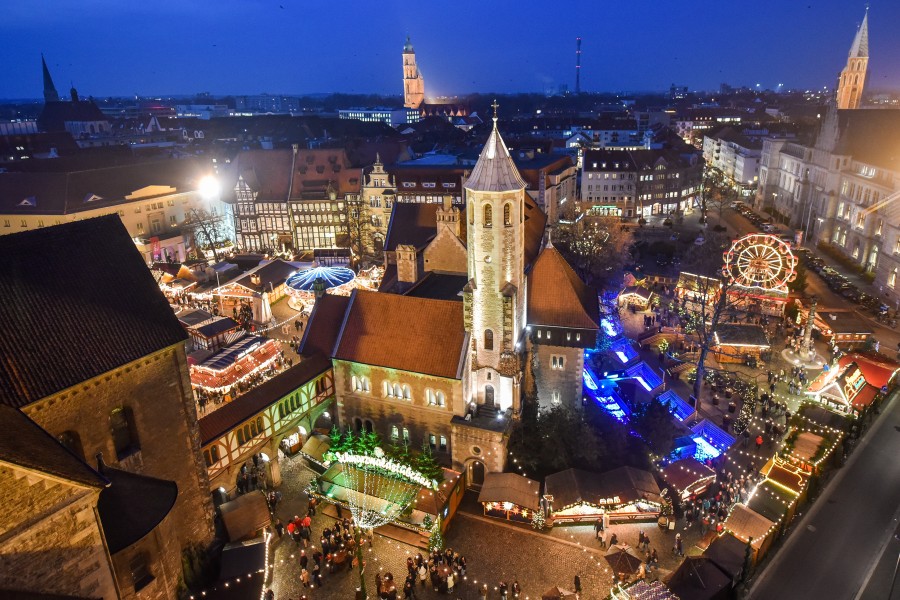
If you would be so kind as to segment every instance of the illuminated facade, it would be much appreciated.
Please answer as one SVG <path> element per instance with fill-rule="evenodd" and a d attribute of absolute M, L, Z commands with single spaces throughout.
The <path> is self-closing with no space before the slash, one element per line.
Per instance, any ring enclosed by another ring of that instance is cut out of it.
<path fill-rule="evenodd" d="M 415 52 L 408 36 L 403 49 L 403 72 L 404 94 L 404 106 L 413 109 L 419 109 L 424 101 L 424 80 L 417 66 L 416 61 Z"/>
<path fill-rule="evenodd" d="M 863 21 L 857 32 L 849 54 L 847 64 L 841 73 L 837 94 L 837 105 L 839 109 L 859 109 L 866 79 L 869 55 L 868 50 L 868 15 L 867 11 Z"/>

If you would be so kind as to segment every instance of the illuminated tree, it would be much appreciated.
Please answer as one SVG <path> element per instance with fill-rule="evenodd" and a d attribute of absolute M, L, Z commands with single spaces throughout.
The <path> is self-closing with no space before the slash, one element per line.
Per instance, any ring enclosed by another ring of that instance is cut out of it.
<path fill-rule="evenodd" d="M 562 218 L 552 233 L 552 243 L 566 259 L 582 280 L 588 284 L 599 288 L 611 284 L 619 284 L 624 266 L 631 262 L 631 250 L 635 240 L 631 231 L 623 226 L 620 219 L 614 216 L 588 217 L 571 218 Z M 566 211 L 571 212 L 571 208 Z"/>
<path fill-rule="evenodd" d="M 198 209 L 191 208 L 186 214 L 184 224 L 192 233 L 195 239 L 195 245 L 199 249 L 199 243 L 200 239 L 204 240 L 205 244 L 212 250 L 215 261 L 219 262 L 219 257 L 216 246 L 225 240 L 225 225 L 223 216 L 212 212 L 202 208 Z"/>

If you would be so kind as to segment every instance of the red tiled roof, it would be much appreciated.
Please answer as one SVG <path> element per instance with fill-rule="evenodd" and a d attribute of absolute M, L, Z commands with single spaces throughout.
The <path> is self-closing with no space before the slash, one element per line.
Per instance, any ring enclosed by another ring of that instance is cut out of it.
<path fill-rule="evenodd" d="M 851 353 L 841 357 L 838 365 L 842 368 L 851 363 L 855 362 L 862 373 L 867 383 L 879 389 L 887 385 L 900 368 L 900 364 L 886 359 L 880 361 L 857 353 Z"/>
<path fill-rule="evenodd" d="M 528 288 L 527 320 L 530 325 L 540 325 L 586 329 L 599 329 L 599 311 L 596 291 L 585 285 L 558 251 L 553 246 L 547 246 L 540 255 L 531 270 Z"/>
<path fill-rule="evenodd" d="M 419 298 L 358 290 L 352 293 L 350 305 L 333 357 L 335 359 L 454 379 L 460 378 L 465 356 L 467 335 L 463 323 L 463 306 L 460 302 Z"/>
<path fill-rule="evenodd" d="M 330 358 L 336 341 L 340 332 L 340 328 L 346 316 L 346 312 L 350 302 L 350 297 L 327 293 L 317 300 L 311 313 L 299 348 L 298 353 L 304 356 L 309 356 L 320 353 Z"/>

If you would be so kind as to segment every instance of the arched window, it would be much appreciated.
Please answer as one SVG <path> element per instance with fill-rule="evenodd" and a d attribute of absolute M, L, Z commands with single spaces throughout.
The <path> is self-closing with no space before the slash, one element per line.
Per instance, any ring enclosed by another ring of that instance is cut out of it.
<path fill-rule="evenodd" d="M 398 398 L 402 396 L 402 389 L 399 383 L 395 383 L 393 386 L 393 396 Z"/>
<path fill-rule="evenodd" d="M 365 431 L 368 433 L 372 433 L 374 428 L 373 426 L 373 422 L 372 421 L 367 419 L 364 423 Z"/>
<path fill-rule="evenodd" d="M 493 330 L 487 329 L 484 333 L 484 346 L 485 350 L 493 350 L 494 346 L 494 339 Z"/>
<path fill-rule="evenodd" d="M 359 418 L 355 418 L 354 421 L 354 428 L 357 434 L 361 432 L 362 430 L 362 425 L 363 427 L 362 420 Z"/>
<path fill-rule="evenodd" d="M 245 440 L 243 429 L 238 428 L 237 433 L 237 441 L 239 446 L 241 446 L 244 444 Z"/>
<path fill-rule="evenodd" d="M 504 226 L 509 227 L 512 225 L 511 219 L 511 203 L 505 203 L 503 209 Z"/>
<path fill-rule="evenodd" d="M 361 379 L 362 387 L 362 391 L 366 392 L 370 392 L 371 388 L 371 383 L 369 377 L 365 377 Z"/>
<path fill-rule="evenodd" d="M 484 227 L 492 227 L 492 208 L 490 204 L 485 204 L 484 209 L 484 214 L 483 223 Z"/>
<path fill-rule="evenodd" d="M 390 396 L 391 392 L 390 384 L 386 381 L 382 381 L 382 395 L 386 397 Z"/>
<path fill-rule="evenodd" d="M 898 270 L 895 266 L 890 273 L 888 280 L 888 286 L 895 289 L 898 274 Z"/>
<path fill-rule="evenodd" d="M 489 407 L 494 407 L 494 389 L 492 385 L 486 385 L 485 388 L 485 400 L 484 404 Z"/>
<path fill-rule="evenodd" d="M 220 460 L 219 447 L 216 445 L 210 447 L 210 453 L 213 464 L 218 462 Z"/>
<path fill-rule="evenodd" d="M 396 425 L 392 425 L 391 428 L 391 432 L 390 436 L 393 441 L 394 441 L 398 440 L 399 436 L 399 427 Z"/>
<path fill-rule="evenodd" d="M 434 391 L 429 388 L 430 389 L 426 389 L 426 396 L 427 404 L 429 405 L 433 405 L 436 403 Z"/>
<path fill-rule="evenodd" d="M 283 402 L 279 404 L 279 418 L 283 420 L 284 419 L 286 415 L 285 410 L 285 406 L 284 402 Z"/>
<path fill-rule="evenodd" d="M 357 376 L 355 376 L 355 375 L 351 377 L 351 386 L 353 391 L 358 391 L 360 388 L 359 380 Z"/>
<path fill-rule="evenodd" d="M 84 460 L 84 454 L 79 434 L 71 429 L 60 434 L 57 438 L 59 443 L 75 455 L 83 460 Z"/>
<path fill-rule="evenodd" d="M 249 442 L 255 434 L 251 435 L 251 428 L 249 424 L 244 426 L 243 430 L 244 432 L 244 436 L 245 440 Z M 254 428 L 255 430 L 255 425 Z"/>
<path fill-rule="evenodd" d="M 110 416 L 110 429 L 114 444 L 115 451 L 118 459 L 120 460 L 132 454 L 140 449 L 132 410 L 127 407 L 123 407 L 113 410 Z"/>
<path fill-rule="evenodd" d="M 256 421 L 257 427 L 257 431 L 258 431 L 260 435 L 264 434 L 264 428 L 263 417 L 259 416 Z"/>
<path fill-rule="evenodd" d="M 445 396 L 443 392 L 439 391 L 435 393 L 435 401 L 436 405 L 441 407 L 445 406 Z"/>
<path fill-rule="evenodd" d="M 403 396 L 404 400 L 410 400 L 411 398 L 411 389 L 409 385 L 408 384 L 404 384 L 402 388 Z"/>

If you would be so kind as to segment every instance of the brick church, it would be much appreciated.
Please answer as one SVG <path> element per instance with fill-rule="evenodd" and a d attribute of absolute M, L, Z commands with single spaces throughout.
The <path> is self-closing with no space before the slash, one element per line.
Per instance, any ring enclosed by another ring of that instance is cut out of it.
<path fill-rule="evenodd" d="M 349 298 L 326 295 L 317 300 L 300 351 L 307 356 L 324 354 L 332 358 L 338 419 L 344 427 L 378 432 L 384 440 L 417 448 L 427 443 L 442 463 L 464 472 L 470 485 L 480 485 L 485 473 L 505 469 L 510 423 L 519 417 L 525 392 L 530 390 L 544 409 L 561 404 L 576 408 L 581 406 L 583 350 L 595 346 L 599 325 L 597 292 L 585 286 L 555 248 L 544 242 L 547 218 L 525 191 L 526 186 L 500 135 L 495 116 L 491 135 L 465 183 L 465 204 L 395 204 L 385 243 L 386 273 L 380 292 L 355 291 Z"/>

